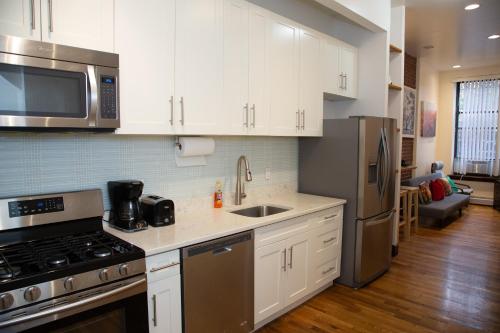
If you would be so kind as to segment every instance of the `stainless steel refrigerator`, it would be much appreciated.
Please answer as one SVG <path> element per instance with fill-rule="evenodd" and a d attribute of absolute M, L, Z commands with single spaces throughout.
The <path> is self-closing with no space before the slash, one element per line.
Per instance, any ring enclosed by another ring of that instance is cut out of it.
<path fill-rule="evenodd" d="M 300 138 L 299 143 L 299 192 L 347 199 L 344 212 L 341 267 L 341 277 L 336 281 L 352 287 L 358 288 L 372 281 L 387 271 L 391 263 L 391 254 L 394 210 L 395 148 L 396 119 L 371 117 L 353 117 L 346 119 L 324 120 L 323 138 Z"/>

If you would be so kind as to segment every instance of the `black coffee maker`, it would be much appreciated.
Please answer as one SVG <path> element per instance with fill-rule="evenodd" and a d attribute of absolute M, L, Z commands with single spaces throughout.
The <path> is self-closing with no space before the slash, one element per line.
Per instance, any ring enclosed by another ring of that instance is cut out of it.
<path fill-rule="evenodd" d="M 108 181 L 108 189 L 111 205 L 109 220 L 110 225 L 115 228 L 127 232 L 132 232 L 147 229 L 147 222 L 144 220 L 140 204 L 139 199 L 142 194 L 144 183 L 138 180 L 121 180 L 117 181 Z"/>

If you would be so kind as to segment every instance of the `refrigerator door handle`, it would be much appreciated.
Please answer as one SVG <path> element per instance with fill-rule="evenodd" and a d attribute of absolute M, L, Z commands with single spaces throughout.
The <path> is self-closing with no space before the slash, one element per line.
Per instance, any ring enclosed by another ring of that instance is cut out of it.
<path fill-rule="evenodd" d="M 381 135 L 379 145 L 377 156 L 377 188 L 380 199 L 381 201 L 382 199 L 383 179 L 383 173 L 382 175 L 383 170 L 381 167 L 382 160 L 383 156 L 383 134 L 381 130 Z"/>
<path fill-rule="evenodd" d="M 391 164 L 391 153 L 390 148 L 387 137 L 387 130 L 388 129 L 384 128 L 384 134 L 386 146 L 386 155 L 387 159 L 386 166 L 387 173 L 385 190 L 387 191 L 388 187 L 390 183 L 390 179 L 391 175 L 390 173 L 391 167 L 390 162 Z"/>

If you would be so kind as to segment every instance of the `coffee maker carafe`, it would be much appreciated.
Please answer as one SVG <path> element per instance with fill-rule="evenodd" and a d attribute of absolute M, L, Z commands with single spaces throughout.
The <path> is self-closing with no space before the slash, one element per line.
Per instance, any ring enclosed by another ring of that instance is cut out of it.
<path fill-rule="evenodd" d="M 109 220 L 110 225 L 115 228 L 127 232 L 132 232 L 147 229 L 147 223 L 143 217 L 140 204 L 139 199 L 142 194 L 144 184 L 138 180 L 121 180 L 117 181 L 108 181 L 108 189 L 111 205 Z"/>

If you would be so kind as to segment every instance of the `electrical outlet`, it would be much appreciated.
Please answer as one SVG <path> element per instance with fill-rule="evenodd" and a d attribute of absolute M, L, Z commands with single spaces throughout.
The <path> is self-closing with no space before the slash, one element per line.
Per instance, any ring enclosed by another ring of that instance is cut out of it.
<path fill-rule="evenodd" d="M 271 178 L 271 170 L 270 168 L 266 168 L 265 171 L 265 178 L 266 180 L 270 180 Z"/>

